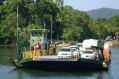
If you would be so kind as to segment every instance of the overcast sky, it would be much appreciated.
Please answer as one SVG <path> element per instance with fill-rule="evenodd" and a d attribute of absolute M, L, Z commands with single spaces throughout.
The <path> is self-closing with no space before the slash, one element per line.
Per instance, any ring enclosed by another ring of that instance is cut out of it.
<path fill-rule="evenodd" d="M 108 8 L 119 9 L 119 0 L 64 0 L 64 5 L 69 5 L 73 7 L 75 9 L 86 11 L 95 9 L 104 7 Z"/>

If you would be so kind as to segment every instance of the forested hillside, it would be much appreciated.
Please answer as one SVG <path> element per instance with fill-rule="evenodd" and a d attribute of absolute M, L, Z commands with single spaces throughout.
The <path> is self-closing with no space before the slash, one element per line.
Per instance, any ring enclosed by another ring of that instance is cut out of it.
<path fill-rule="evenodd" d="M 0 3 L 0 44 L 8 44 L 15 43 L 16 41 L 17 33 L 16 31 L 17 27 L 16 22 L 17 24 L 17 5 L 18 7 L 18 29 L 19 33 L 18 38 L 19 36 L 19 41 L 24 41 L 29 39 L 28 35 L 29 29 L 45 28 L 48 29 L 48 37 L 50 40 L 51 30 L 51 23 L 53 26 L 53 39 L 63 40 L 67 42 L 73 42 L 80 41 L 87 38 L 104 38 L 108 35 L 106 34 L 112 33 L 114 34 L 119 33 L 119 16 L 114 16 L 108 19 L 102 18 L 96 20 L 89 17 L 89 15 L 85 12 L 73 9 L 71 6 L 64 6 L 62 0 L 59 1 L 62 1 L 58 3 L 56 2 L 52 2 L 55 0 L 40 0 L 36 2 L 33 1 L 35 0 L 1 0 Z"/>
<path fill-rule="evenodd" d="M 93 10 L 87 12 L 91 18 L 95 19 L 102 18 L 107 18 L 107 19 L 112 17 L 113 16 L 119 15 L 119 10 L 117 9 L 105 8 L 102 8 Z"/>

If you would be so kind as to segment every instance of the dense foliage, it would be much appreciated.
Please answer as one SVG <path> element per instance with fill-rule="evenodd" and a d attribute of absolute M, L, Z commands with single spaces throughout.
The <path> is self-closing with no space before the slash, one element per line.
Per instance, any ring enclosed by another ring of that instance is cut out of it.
<path fill-rule="evenodd" d="M 70 6 L 63 6 L 56 3 L 51 0 L 40 0 L 36 2 L 33 1 L 35 0 L 1 0 L 0 3 L 0 43 L 6 44 L 11 43 L 15 43 L 16 41 L 17 34 L 17 30 L 15 29 L 19 29 L 18 30 L 19 36 L 19 40 L 27 40 L 29 39 L 27 34 L 29 29 L 40 28 L 44 28 L 48 29 L 49 32 L 48 37 L 50 40 L 51 36 L 51 24 L 53 25 L 52 27 L 53 33 L 52 31 L 53 37 L 53 39 L 63 40 L 67 42 L 71 42 L 82 41 L 83 39 L 90 38 L 104 38 L 110 33 L 114 34 L 119 33 L 119 16 L 113 16 L 113 17 L 108 19 L 102 18 L 95 20 L 90 18 L 86 12 L 84 12 L 77 10 L 74 9 Z M 18 28 L 17 27 L 17 5 L 18 7 Z"/>

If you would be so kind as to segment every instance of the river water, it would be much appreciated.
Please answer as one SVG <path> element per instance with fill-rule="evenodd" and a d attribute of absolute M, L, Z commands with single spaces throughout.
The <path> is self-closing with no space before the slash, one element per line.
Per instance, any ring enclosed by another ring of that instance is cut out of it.
<path fill-rule="evenodd" d="M 60 71 L 61 72 L 55 71 L 43 71 L 39 70 L 27 69 L 17 69 L 12 65 L 9 63 L 8 59 L 11 55 L 11 57 L 16 57 L 15 51 L 16 53 L 16 48 L 14 47 L 0 47 L 0 79 L 119 79 L 119 48 L 111 48 L 112 55 L 111 56 L 111 60 L 112 58 L 111 64 L 108 71 L 89 71 L 81 72 L 83 71 L 75 72 L 68 72 L 64 71 L 66 72 Z"/>

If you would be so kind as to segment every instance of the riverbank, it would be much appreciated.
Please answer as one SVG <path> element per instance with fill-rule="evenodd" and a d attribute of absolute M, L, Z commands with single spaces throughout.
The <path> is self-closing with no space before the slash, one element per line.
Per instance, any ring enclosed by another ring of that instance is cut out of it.
<path fill-rule="evenodd" d="M 112 43 L 113 47 L 119 47 L 119 41 L 117 40 L 112 40 L 114 41 L 109 41 Z M 6 45 L 0 45 L 0 47 L 7 46 L 7 47 L 12 46 L 17 46 L 14 44 L 10 44 Z"/>
<path fill-rule="evenodd" d="M 118 40 L 114 40 L 112 41 L 113 47 L 119 47 L 119 41 Z"/>

